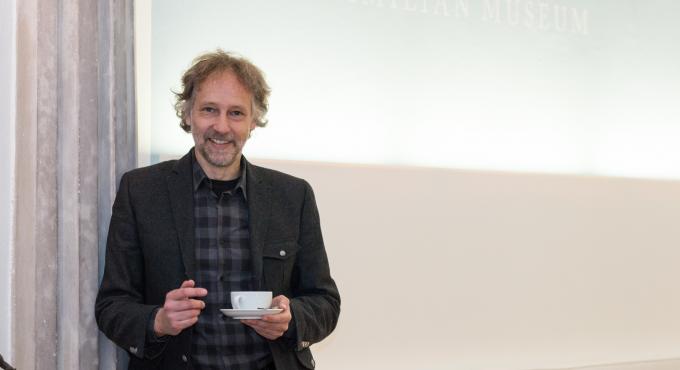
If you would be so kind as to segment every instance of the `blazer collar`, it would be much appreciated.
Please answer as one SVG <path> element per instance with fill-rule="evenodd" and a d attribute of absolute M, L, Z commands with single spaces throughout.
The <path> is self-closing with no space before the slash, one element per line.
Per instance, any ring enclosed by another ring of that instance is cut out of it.
<path fill-rule="evenodd" d="M 179 240 L 179 245 L 187 279 L 193 279 L 195 271 L 194 234 L 193 215 L 194 211 L 193 198 L 193 175 L 192 164 L 193 148 L 188 153 L 176 162 L 172 171 L 168 176 L 167 181 L 169 193 L 169 199 Z"/>
<path fill-rule="evenodd" d="M 261 289 L 261 279 L 263 267 L 262 259 L 264 246 L 271 214 L 271 184 L 268 180 L 264 170 L 251 164 L 244 158 L 244 163 L 246 166 L 247 189 L 250 226 L 249 227 L 253 275 L 256 279 L 257 289 Z"/>

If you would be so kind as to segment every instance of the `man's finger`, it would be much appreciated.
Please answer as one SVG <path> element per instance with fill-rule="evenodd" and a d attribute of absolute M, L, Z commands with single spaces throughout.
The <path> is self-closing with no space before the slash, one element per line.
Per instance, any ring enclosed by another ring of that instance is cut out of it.
<path fill-rule="evenodd" d="M 182 300 L 194 297 L 202 297 L 207 295 L 207 291 L 205 288 L 201 288 L 185 287 L 186 288 L 181 288 L 170 291 L 166 296 L 166 300 Z"/>
<path fill-rule="evenodd" d="M 185 301 L 181 301 L 180 304 L 187 309 L 196 309 L 201 310 L 205 308 L 206 306 L 205 302 L 201 300 L 194 299 L 190 299 Z"/>
<path fill-rule="evenodd" d="M 259 326 L 254 323 L 256 320 L 248 322 L 243 322 L 252 328 L 260 335 L 268 339 L 273 340 L 278 338 L 282 336 L 285 331 L 280 328 L 272 328 Z"/>
<path fill-rule="evenodd" d="M 242 322 L 247 325 L 253 328 L 261 329 L 269 331 L 278 332 L 285 332 L 289 326 L 287 322 L 266 322 L 262 320 L 243 320 Z"/>
<path fill-rule="evenodd" d="M 205 304 L 202 300 L 188 299 L 183 300 L 172 300 L 168 301 L 165 305 L 166 309 L 173 311 L 196 310 L 201 310 L 205 308 Z"/>
<path fill-rule="evenodd" d="M 203 288 L 195 288 L 191 287 L 193 288 L 181 288 L 179 289 L 185 297 L 189 298 L 198 297 L 203 297 L 207 295 L 207 289 Z"/>
<path fill-rule="evenodd" d="M 195 286 L 195 281 L 191 280 L 186 280 L 181 284 L 180 288 L 184 288 L 193 287 Z"/>
<path fill-rule="evenodd" d="M 176 322 L 181 321 L 183 321 L 198 317 L 199 316 L 201 311 L 199 310 L 188 310 L 184 311 L 181 311 L 169 313 L 168 316 L 171 320 Z"/>
<path fill-rule="evenodd" d="M 290 315 L 289 315 L 284 311 L 282 311 L 282 312 L 278 314 L 266 315 L 262 316 L 261 320 L 265 322 L 272 323 L 280 323 L 289 322 L 290 320 Z"/>
<path fill-rule="evenodd" d="M 287 310 L 289 306 L 289 300 L 286 296 L 282 295 L 281 295 L 274 297 L 272 300 L 272 307 L 276 307 L 281 308 L 285 310 Z"/>

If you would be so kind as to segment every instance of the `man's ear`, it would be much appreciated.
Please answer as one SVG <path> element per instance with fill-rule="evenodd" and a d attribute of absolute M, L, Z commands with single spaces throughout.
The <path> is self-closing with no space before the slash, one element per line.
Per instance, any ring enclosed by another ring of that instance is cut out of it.
<path fill-rule="evenodd" d="M 192 124 L 191 119 L 191 113 L 187 114 L 184 120 L 186 125 L 188 126 L 190 131 L 191 131 Z"/>
<path fill-rule="evenodd" d="M 250 130 L 249 131 L 248 136 L 250 139 L 253 129 L 254 131 L 257 126 L 257 124 L 255 120 L 253 120 L 250 126 Z"/>

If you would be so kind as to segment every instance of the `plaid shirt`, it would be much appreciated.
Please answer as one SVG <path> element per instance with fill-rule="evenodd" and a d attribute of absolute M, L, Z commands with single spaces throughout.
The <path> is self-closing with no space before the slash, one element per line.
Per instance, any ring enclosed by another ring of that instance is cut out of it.
<path fill-rule="evenodd" d="M 206 305 L 193 329 L 192 352 L 192 363 L 195 369 L 221 369 L 240 370 L 261 369 L 273 360 L 266 339 L 260 336 L 256 332 L 239 321 L 228 318 L 219 311 L 220 308 L 231 308 L 230 292 L 250 290 L 254 288 L 250 250 L 249 215 L 247 204 L 246 183 L 246 162 L 241 160 L 241 174 L 233 190 L 223 193 L 219 196 L 213 193 L 211 181 L 194 158 L 193 163 L 194 191 L 194 211 L 195 253 L 197 266 L 195 279 L 197 287 L 207 288 L 208 294 L 204 299 Z"/>

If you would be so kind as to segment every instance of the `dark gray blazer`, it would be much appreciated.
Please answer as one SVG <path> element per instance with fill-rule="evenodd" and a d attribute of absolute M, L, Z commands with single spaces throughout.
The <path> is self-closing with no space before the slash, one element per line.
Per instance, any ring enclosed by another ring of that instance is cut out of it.
<path fill-rule="evenodd" d="M 153 310 L 163 304 L 166 293 L 179 287 L 184 280 L 193 278 L 195 273 L 193 209 L 192 151 L 180 159 L 130 171 L 123 175 L 113 207 L 107 242 L 105 271 L 96 301 L 95 314 L 99 328 L 114 342 L 130 354 L 129 369 L 191 369 L 189 358 L 191 351 L 191 327 L 171 338 L 163 345 L 145 346 L 146 331 Z M 276 171 L 255 166 L 246 162 L 247 187 L 253 267 L 260 290 L 271 290 L 274 296 L 282 294 L 290 298 L 296 339 L 282 338 L 269 342 L 276 368 L 282 370 L 314 368 L 314 361 L 308 346 L 327 337 L 337 324 L 340 308 L 340 296 L 330 273 L 328 261 L 322 238 L 317 208 L 311 187 L 303 180 Z"/>

